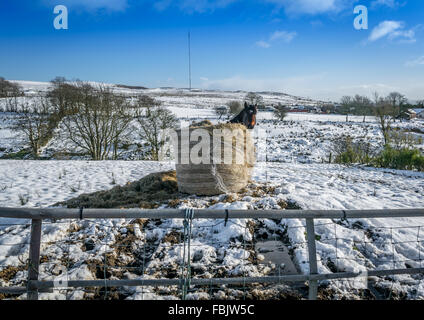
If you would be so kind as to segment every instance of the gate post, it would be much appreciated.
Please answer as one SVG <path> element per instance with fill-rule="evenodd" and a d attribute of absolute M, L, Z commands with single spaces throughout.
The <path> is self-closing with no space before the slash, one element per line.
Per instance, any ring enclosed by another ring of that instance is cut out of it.
<path fill-rule="evenodd" d="M 315 232 L 314 224 L 314 220 L 311 218 L 307 218 L 306 221 L 307 240 L 308 244 L 309 265 L 310 267 L 310 275 L 316 274 L 318 273 L 316 253 Z M 317 298 L 318 283 L 317 280 L 309 280 L 309 300 L 316 300 Z"/>
<path fill-rule="evenodd" d="M 38 281 L 39 272 L 40 250 L 41 243 L 42 223 L 42 219 L 33 219 L 31 226 L 31 235 L 29 253 L 29 260 L 27 288 L 27 300 L 38 300 L 38 290 L 36 286 L 34 286 L 33 281 Z"/>

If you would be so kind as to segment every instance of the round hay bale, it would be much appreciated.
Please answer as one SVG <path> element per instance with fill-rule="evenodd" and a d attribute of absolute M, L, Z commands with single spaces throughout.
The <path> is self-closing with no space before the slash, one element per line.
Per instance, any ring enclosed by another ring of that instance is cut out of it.
<path fill-rule="evenodd" d="M 203 125 L 200 126 L 195 126 L 177 131 L 178 141 L 178 146 L 173 146 L 177 149 L 176 170 L 178 188 L 180 192 L 199 195 L 214 195 L 226 193 L 236 193 L 245 187 L 251 177 L 251 173 L 255 162 L 255 150 L 252 138 L 250 133 L 244 125 L 237 124 Z"/>

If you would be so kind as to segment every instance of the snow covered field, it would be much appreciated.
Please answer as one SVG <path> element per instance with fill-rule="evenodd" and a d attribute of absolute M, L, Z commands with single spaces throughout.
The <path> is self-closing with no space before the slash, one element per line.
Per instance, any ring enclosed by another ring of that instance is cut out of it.
<path fill-rule="evenodd" d="M 256 132 L 266 144 L 267 161 L 314 163 L 326 162 L 333 148 L 333 143 L 344 136 L 350 136 L 356 139 L 365 139 L 373 146 L 377 146 L 382 140 L 376 120 L 372 117 L 367 117 L 365 123 L 362 116 L 349 116 L 349 122 L 346 122 L 346 116 L 330 114 L 331 115 L 304 113 L 289 113 L 284 123 L 276 123 L 272 112 L 266 111 L 260 111 L 257 117 L 258 124 Z M 127 89 L 108 84 L 113 90 L 122 94 L 133 97 L 139 94 L 146 94 L 161 101 L 163 105 L 174 113 L 181 122 L 181 126 L 185 126 L 191 121 L 208 119 L 214 123 L 219 122 L 213 107 L 225 105 L 230 100 L 243 100 L 247 92 L 209 91 L 189 91 L 185 89 L 160 88 L 154 89 Z M 27 147 L 20 132 L 15 129 L 20 114 L 0 112 L 0 157 L 7 154 L 17 152 Z M 64 131 L 59 128 L 54 136 L 42 150 L 41 156 L 50 159 L 87 159 L 87 157 L 74 154 L 82 151 L 67 142 L 60 133 Z M 133 120 L 131 124 L 131 133 L 125 141 L 125 149 L 119 149 L 119 159 L 126 160 L 146 160 L 144 151 L 141 146 L 146 142 L 137 132 L 138 126 L 137 121 Z M 265 104 L 302 105 L 316 105 L 320 102 L 307 100 L 301 98 L 279 93 L 262 93 Z M 22 81 L 17 81 L 22 85 L 27 96 L 21 99 L 30 105 L 35 101 L 37 96 L 44 95 L 49 87 L 49 83 Z M 394 126 L 403 129 L 415 129 L 424 130 L 424 120 L 419 120 L 407 122 L 396 122 Z M 0 107 L 4 107 L 5 101 L 0 98 Z M 424 138 L 424 134 L 415 134 L 417 138 Z M 424 151 L 424 144 L 420 146 Z"/>
<path fill-rule="evenodd" d="M 374 147 L 380 146 L 383 139 L 375 119 L 369 116 L 364 123 L 362 117 L 350 117 L 347 124 L 345 116 L 337 115 L 306 114 L 290 113 L 284 123 L 276 123 L 271 112 L 258 112 L 258 125 L 255 129 L 254 134 L 260 147 L 267 154 L 267 161 L 287 162 L 316 163 L 328 162 L 330 153 L 334 152 L 334 143 L 346 136 L 367 141 Z M 12 113 L 0 113 L 0 156 L 19 151 L 26 147 L 22 135 L 12 128 L 16 125 L 19 115 Z M 121 160 L 144 160 L 145 155 L 144 150 L 139 148 L 146 142 L 138 133 L 138 121 L 132 121 L 130 133 L 126 139 L 127 147 L 119 150 Z M 219 122 L 215 113 L 210 109 L 196 109 L 174 106 L 169 108 L 179 119 L 183 127 L 188 125 L 192 121 L 208 119 L 213 123 Z M 54 137 L 42 149 L 41 156 L 51 159 L 61 159 L 62 154 L 71 153 L 79 150 L 68 143 L 63 137 L 58 130 Z M 424 131 L 424 121 L 417 120 L 409 122 L 397 122 L 395 126 L 404 130 L 420 129 Z M 86 159 L 87 157 L 75 155 L 70 159 Z M 424 134 L 412 133 L 418 138 L 424 139 Z M 424 151 L 424 144 L 416 146 Z"/>
<path fill-rule="evenodd" d="M 164 107 L 168 108 L 182 120 L 207 119 L 216 120 L 216 115 L 213 107 L 225 105 L 228 101 L 235 100 L 243 100 L 247 92 L 241 91 L 233 92 L 229 91 L 199 90 L 190 91 L 186 89 L 168 88 L 140 89 L 130 89 L 124 88 L 111 84 L 103 84 L 110 87 L 115 92 L 130 97 L 134 97 L 141 94 L 150 96 L 160 101 Z M 17 152 L 26 147 L 21 135 L 18 131 L 14 128 L 20 115 L 11 113 L 0 112 L 0 157 L 6 154 Z M 12 81 L 22 86 L 25 96 L 17 99 L 19 103 L 24 103 L 30 108 L 40 96 L 44 96 L 51 87 L 50 83 L 44 82 L 20 81 Z M 315 106 L 318 102 L 312 100 L 280 93 L 265 92 L 261 94 L 266 104 L 301 105 L 308 105 Z M 73 151 L 75 147 L 66 145 L 60 135 L 56 135 L 43 150 L 42 156 L 55 158 L 54 154 Z M 131 135 L 128 142 L 133 144 L 128 150 L 121 150 L 122 154 L 121 158 L 125 160 L 129 159 L 134 160 L 145 160 L 134 144 L 141 143 L 145 142 L 136 135 Z M 0 110 L 6 110 L 6 99 L 0 99 Z M 136 120 L 131 124 L 137 128 Z M 94 86 L 98 83 L 92 83 Z"/>
<path fill-rule="evenodd" d="M 352 166 L 348 167 L 326 163 L 335 143 L 346 134 L 358 139 L 365 139 L 377 148 L 382 138 L 373 118 L 351 117 L 347 123 L 344 115 L 289 114 L 284 124 L 275 122 L 271 112 L 261 112 L 258 116 L 258 124 L 255 134 L 258 151 L 258 159 L 249 189 L 245 194 L 227 196 L 205 197 L 185 196 L 172 207 L 178 208 L 281 209 L 281 203 L 294 204 L 303 209 L 347 209 L 424 208 L 424 173 Z M 91 266 L 100 264 L 106 256 L 116 264 L 110 269 L 110 278 L 132 279 L 141 276 L 149 278 L 177 277 L 182 257 L 182 246 L 177 237 L 181 234 L 181 220 L 147 221 L 118 220 L 68 221 L 61 223 L 46 223 L 43 230 L 41 279 L 103 279 L 103 271 Z M 110 189 L 115 186 L 138 180 L 151 173 L 174 169 L 173 162 L 127 161 L 88 161 L 78 158 L 66 161 L 0 160 L 0 207 L 48 207 L 58 202 L 74 198 L 81 194 Z M 352 271 L 415 267 L 422 267 L 424 244 L 424 219 L 359 219 L 346 221 L 316 220 L 319 272 Z M 261 264 L 261 254 L 246 244 L 259 237 L 275 238 L 286 245 L 299 272 L 308 272 L 307 253 L 304 222 L 293 218 L 280 221 L 239 219 L 231 221 L 224 227 L 224 221 L 193 221 L 192 257 L 195 276 L 206 278 L 221 276 L 262 276 L 285 270 L 281 266 Z M 206 118 L 215 123 L 219 121 L 213 111 L 213 106 L 225 104 L 228 100 L 239 99 L 246 93 L 206 91 L 195 92 L 173 89 L 149 89 L 141 91 L 154 95 L 183 122 Z M 0 286 L 22 285 L 27 273 L 22 263 L 28 258 L 29 227 L 14 219 L 0 219 Z M 410 299 L 424 299 L 424 279 L 422 275 L 410 276 L 396 276 L 379 279 L 377 289 Z M 0 155 L 21 150 L 24 146 L 23 140 L 12 129 L 18 115 L 9 113 L 0 113 Z M 321 283 L 330 293 L 329 298 L 359 298 L 366 285 L 360 281 L 334 281 Z M 133 299 L 180 298 L 176 288 L 123 288 L 120 298 Z M 240 288 L 219 288 L 214 290 L 200 289 L 189 294 L 188 298 L 242 298 L 244 293 Z M 70 291 L 56 290 L 41 294 L 42 299 L 70 299 L 97 298 L 95 294 L 78 290 Z M 50 155 L 67 148 L 58 134 L 43 149 L 43 155 Z M 48 84 L 27 82 L 25 86 L 27 95 L 35 95 L 46 90 Z M 292 96 L 264 94 L 265 100 L 299 102 Z M 401 129 L 423 128 L 423 121 L 395 123 Z M 261 297 L 276 298 L 283 287 L 275 286 Z M 122 159 L 138 159 L 136 148 L 129 147 Z M 126 94 L 135 94 L 134 90 L 115 88 Z M 118 248 L 123 244 L 129 247 L 129 252 Z M 141 144 L 136 135 L 129 138 Z M 141 264 L 140 258 L 147 255 L 148 259 Z M 137 269 L 124 268 L 129 265 Z"/>
<path fill-rule="evenodd" d="M 271 194 L 242 197 L 231 203 L 223 201 L 223 197 L 212 197 L 216 203 L 210 207 L 208 200 L 198 197 L 190 197 L 178 207 L 200 207 L 237 209 L 250 208 L 279 209 L 279 200 L 294 201 L 304 209 L 355 209 L 424 207 L 424 173 L 362 168 L 347 168 L 336 165 L 318 164 L 300 164 L 258 163 L 252 180 L 276 188 Z M 101 162 L 79 161 L 0 161 L 1 183 L 0 206 L 22 207 L 19 195 L 29 197 L 25 207 L 47 207 L 58 201 L 75 197 L 79 194 L 112 188 L 112 172 L 116 178 L 116 183 L 121 184 L 138 179 L 152 172 L 172 169 L 172 163 L 163 163 L 139 161 L 105 161 Z M 405 268 L 405 264 L 415 267 L 420 267 L 419 253 L 423 250 L 424 235 L 417 232 L 424 227 L 424 219 L 411 218 L 407 219 L 360 219 L 344 224 L 336 224 L 328 220 L 317 221 L 316 234 L 321 237 L 317 244 L 320 272 L 331 272 L 328 266 L 328 259 L 335 263 L 338 270 L 351 271 L 391 268 Z M 203 252 L 202 264 L 216 264 L 224 243 L 227 249 L 221 263 L 228 275 L 245 275 L 256 276 L 269 273 L 270 269 L 250 262 L 248 258 L 253 253 L 241 247 L 240 237 L 249 242 L 252 235 L 246 231 L 249 220 L 238 220 L 223 227 L 222 223 L 210 234 L 206 234 L 201 230 L 217 221 L 195 221 L 193 226 L 195 251 Z M 68 274 L 70 279 L 95 279 L 85 262 L 101 257 L 104 252 L 112 249 L 112 244 L 128 223 L 124 220 L 76 223 L 82 229 L 74 236 L 81 240 L 108 234 L 108 241 L 101 241 L 93 252 L 81 252 L 80 244 L 72 246 L 72 261 L 77 262 Z M 182 254 L 179 246 L 172 247 L 163 240 L 173 228 L 181 228 L 181 220 L 168 220 L 159 225 L 148 223 L 139 239 L 140 244 L 151 238 L 157 242 L 157 248 L 146 270 L 159 277 L 161 267 L 169 265 L 176 266 Z M 303 221 L 284 219 L 280 222 L 264 221 L 265 228 L 270 235 L 279 230 L 286 231 L 293 249 L 295 261 L 301 271 L 307 272 L 308 268 Z M 29 229 L 21 226 L 3 225 L 0 235 L 0 265 L 15 265 L 27 257 L 27 246 L 23 246 L 8 257 L 10 248 L 1 244 L 27 243 Z M 51 244 L 43 246 L 43 254 L 51 258 L 60 255 L 60 242 L 69 237 L 69 230 L 73 223 L 47 224 L 43 240 Z M 386 284 L 402 292 L 408 292 L 410 298 L 424 298 L 424 284 L 422 279 L 413 279 L 408 276 L 395 276 L 395 282 L 390 281 Z M 335 283 L 333 290 L 340 290 L 340 296 L 349 296 L 352 283 Z M 53 263 L 49 261 L 44 267 L 43 275 L 47 280 L 55 274 L 49 267 Z M 142 292 L 144 298 L 160 298 L 153 289 Z M 21 271 L 8 284 L 16 284 L 23 280 L 25 272 Z M 141 299 L 141 288 L 133 292 L 127 292 L 128 298 Z M 65 298 L 64 293 L 55 292 L 54 294 L 41 294 L 45 298 Z M 69 298 L 81 299 L 83 292 L 73 292 Z M 14 223 L 18 222 L 2 219 L 3 223 Z M 369 231 L 375 241 L 369 241 Z M 124 276 L 130 278 L 135 274 L 129 273 Z M 340 239 L 335 244 L 336 234 Z"/>

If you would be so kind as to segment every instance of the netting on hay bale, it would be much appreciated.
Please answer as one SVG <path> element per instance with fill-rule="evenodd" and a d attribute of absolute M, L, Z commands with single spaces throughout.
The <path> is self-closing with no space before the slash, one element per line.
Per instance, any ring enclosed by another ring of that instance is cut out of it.
<path fill-rule="evenodd" d="M 178 187 L 180 192 L 199 195 L 214 195 L 226 193 L 234 193 L 238 192 L 246 186 L 250 180 L 256 157 L 254 144 L 250 133 L 244 125 L 238 124 L 223 124 L 213 125 L 209 122 L 204 122 L 190 126 L 185 129 L 177 130 L 178 144 L 173 146 L 177 149 L 176 170 Z"/>

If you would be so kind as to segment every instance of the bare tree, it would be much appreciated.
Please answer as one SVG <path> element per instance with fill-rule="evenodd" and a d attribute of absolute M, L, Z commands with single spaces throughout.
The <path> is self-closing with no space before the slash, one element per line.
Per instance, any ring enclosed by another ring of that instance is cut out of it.
<path fill-rule="evenodd" d="M 137 100 L 135 104 L 135 107 L 139 108 L 143 108 L 160 106 L 160 101 L 156 100 L 153 98 L 149 96 L 145 95 L 141 95 L 137 97 Z"/>
<path fill-rule="evenodd" d="M 348 96 L 343 96 L 341 99 L 340 103 L 341 105 L 341 112 L 346 114 L 346 122 L 348 122 L 349 118 L 349 114 L 351 111 L 352 106 L 353 102 L 353 101 L 352 97 Z"/>
<path fill-rule="evenodd" d="M 394 111 L 392 115 L 395 120 L 402 112 L 402 107 L 408 102 L 407 98 L 402 94 L 398 92 L 391 92 L 386 98 L 386 99 L 390 104 L 392 106 L 393 110 Z"/>
<path fill-rule="evenodd" d="M 23 95 L 22 89 L 21 86 L 15 83 L 6 80 L 2 77 L 0 77 L 0 98 L 11 97 L 16 96 Z"/>
<path fill-rule="evenodd" d="M 227 105 L 229 109 L 229 113 L 233 115 L 238 115 L 243 109 L 243 107 L 240 101 L 234 100 L 227 102 Z"/>
<path fill-rule="evenodd" d="M 372 107 L 372 102 L 368 97 L 359 95 L 355 95 L 353 99 L 353 107 L 355 110 L 355 114 L 362 115 L 363 117 L 363 122 L 367 121 L 366 120 L 366 116 L 371 113 Z"/>
<path fill-rule="evenodd" d="M 0 98 L 6 98 L 6 111 L 11 112 L 18 112 L 18 98 L 24 95 L 21 86 L 15 83 L 6 80 L 2 77 L 0 77 Z"/>
<path fill-rule="evenodd" d="M 246 94 L 245 101 L 252 105 L 261 106 L 265 105 L 264 104 L 264 100 L 262 96 L 254 92 L 250 92 Z"/>
<path fill-rule="evenodd" d="M 165 142 L 164 138 L 162 134 L 166 129 L 175 128 L 178 122 L 176 118 L 171 111 L 160 106 L 148 106 L 142 110 L 138 110 L 137 119 L 140 126 L 140 137 L 146 139 L 149 144 L 151 148 L 151 156 L 152 160 L 157 161 L 159 160 L 159 155 L 162 147 L 164 146 Z"/>
<path fill-rule="evenodd" d="M 21 109 L 23 112 L 20 119 L 17 124 L 16 129 L 22 132 L 24 136 L 26 141 L 30 147 L 32 155 L 35 157 L 39 157 L 40 148 L 47 143 L 49 135 L 48 117 L 49 116 L 46 103 L 41 99 L 32 107 L 32 111 L 27 105 L 22 105 Z"/>
<path fill-rule="evenodd" d="M 79 87 L 81 87 L 81 83 L 82 82 L 78 81 L 74 84 L 69 82 L 63 77 L 57 77 L 51 81 L 52 89 L 48 92 L 47 97 L 49 98 L 50 102 L 54 109 L 53 112 L 56 116 L 59 122 L 63 117 L 77 112 L 77 100 L 79 93 Z"/>
<path fill-rule="evenodd" d="M 393 107 L 396 107 L 404 105 L 408 101 L 406 97 L 402 94 L 398 92 L 391 92 L 387 97 L 388 101 L 390 102 Z"/>
<path fill-rule="evenodd" d="M 391 125 L 394 120 L 394 116 L 393 116 L 396 112 L 396 111 L 393 106 L 389 104 L 385 101 L 384 100 L 380 100 L 376 105 L 374 111 L 375 109 L 375 116 L 379 124 L 381 132 L 382 132 L 384 139 L 384 143 L 387 145 L 390 141 L 390 134 L 392 129 Z"/>
<path fill-rule="evenodd" d="M 128 112 L 128 106 L 124 98 L 116 95 L 109 89 L 102 86 L 96 87 L 80 82 L 77 86 L 77 95 L 75 99 L 76 103 L 75 108 L 78 111 L 63 118 L 63 122 L 67 136 L 72 143 L 89 153 L 93 160 L 103 160 L 110 156 L 111 151 L 116 158 L 118 144 L 120 137 L 128 127 L 132 119 L 131 115 Z"/>
<path fill-rule="evenodd" d="M 373 113 L 372 111 L 373 105 L 372 101 L 368 97 L 359 95 L 358 94 L 352 97 L 350 96 L 343 96 L 341 100 L 341 112 L 346 114 L 346 123 L 349 119 L 349 114 L 359 115 L 363 116 L 363 122 L 366 122 L 366 115 L 372 115 Z"/>
<path fill-rule="evenodd" d="M 372 98 L 373 96 L 373 99 L 374 105 L 377 106 L 381 100 L 381 98 L 378 92 L 376 90 L 373 94 Z"/>
<path fill-rule="evenodd" d="M 283 122 L 287 115 L 287 109 L 286 107 L 281 105 L 277 105 L 275 108 L 274 112 L 274 116 L 279 120 Z"/>

